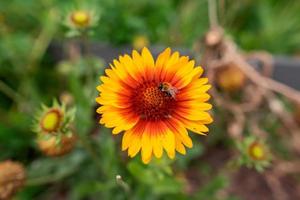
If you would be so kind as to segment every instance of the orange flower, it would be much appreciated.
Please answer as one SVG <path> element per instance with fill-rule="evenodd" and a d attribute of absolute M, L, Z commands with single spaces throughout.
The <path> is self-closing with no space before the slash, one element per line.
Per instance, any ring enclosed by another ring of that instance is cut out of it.
<path fill-rule="evenodd" d="M 211 97 L 206 93 L 211 86 L 207 84 L 208 78 L 200 78 L 204 70 L 200 66 L 194 67 L 195 63 L 186 56 L 180 56 L 178 52 L 171 54 L 171 50 L 169 47 L 161 53 L 155 61 L 147 48 L 143 48 L 141 55 L 137 51 L 133 51 L 131 57 L 128 55 L 120 56 L 118 60 L 114 60 L 111 69 L 105 69 L 106 76 L 99 77 L 103 83 L 97 87 L 101 95 L 95 100 L 101 105 L 96 111 L 102 115 L 100 122 L 109 128 L 113 128 L 112 134 L 118 134 L 125 131 L 122 142 L 122 150 L 128 150 L 129 157 L 133 157 L 141 150 L 142 160 L 145 164 L 151 161 L 152 155 L 159 158 L 163 155 L 163 148 L 172 160 L 175 156 L 175 150 L 182 154 L 186 153 L 185 146 L 191 148 L 192 146 L 192 141 L 188 134 L 187 129 L 204 136 L 208 129 L 206 125 L 213 121 L 211 117 L 207 112 L 212 106 L 208 103 L 204 103 Z"/>

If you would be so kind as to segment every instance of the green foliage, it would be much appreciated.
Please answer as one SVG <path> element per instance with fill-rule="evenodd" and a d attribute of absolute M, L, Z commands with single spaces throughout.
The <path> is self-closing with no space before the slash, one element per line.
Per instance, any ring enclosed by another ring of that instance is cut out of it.
<path fill-rule="evenodd" d="M 231 3 L 225 12 L 224 17 L 224 23 L 229 33 L 232 33 L 242 47 L 246 49 L 260 49 L 270 51 L 276 53 L 294 53 L 299 51 L 300 31 L 299 14 L 300 4 L 296 1 L 282 1 L 264 0 L 262 1 L 258 0 L 252 1 L 244 0 L 237 3 Z"/>
<path fill-rule="evenodd" d="M 152 192 L 155 196 L 169 194 L 179 193 L 182 187 L 182 184 L 172 176 L 170 167 L 164 163 L 160 163 L 165 161 L 157 161 L 157 163 L 147 166 L 144 165 L 139 162 L 133 161 L 131 161 L 128 165 L 128 167 L 127 167 L 129 171 L 132 175 L 138 182 L 141 187 L 144 187 L 144 189 L 151 188 L 151 194 Z"/>
<path fill-rule="evenodd" d="M 219 199 L 224 199 L 222 198 L 217 198 L 216 195 L 219 190 L 225 187 L 228 182 L 228 180 L 226 180 L 226 177 L 218 176 L 214 178 L 209 182 L 209 183 L 202 188 L 201 189 L 196 195 L 196 199 L 202 200 L 206 199 L 210 199 L 214 200 Z"/>

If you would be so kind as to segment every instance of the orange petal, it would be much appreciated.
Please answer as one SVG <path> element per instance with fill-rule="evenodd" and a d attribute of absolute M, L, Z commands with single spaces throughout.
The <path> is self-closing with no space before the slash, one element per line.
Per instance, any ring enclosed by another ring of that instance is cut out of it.
<path fill-rule="evenodd" d="M 130 131 L 130 133 L 128 137 L 130 137 L 127 145 L 123 144 L 125 145 L 124 149 L 128 144 L 128 154 L 130 157 L 134 157 L 140 150 L 142 146 L 142 135 L 145 129 L 146 123 L 143 121 L 139 121 Z"/>
<path fill-rule="evenodd" d="M 175 113 L 182 117 L 186 118 L 187 119 L 196 121 L 199 120 L 203 120 L 209 118 L 211 118 L 210 114 L 206 112 L 198 110 L 187 109 L 181 108 L 179 108 L 175 110 Z"/>
<path fill-rule="evenodd" d="M 137 67 L 130 56 L 126 54 L 127 55 L 125 55 L 119 59 L 123 66 L 124 65 L 126 70 L 131 77 L 138 82 L 142 81 L 141 80 L 141 74 L 139 68 L 140 67 Z"/>
<path fill-rule="evenodd" d="M 175 145 L 176 151 L 184 155 L 186 154 L 186 151 L 184 146 L 180 140 L 181 139 L 175 139 Z"/>
<path fill-rule="evenodd" d="M 193 146 L 191 138 L 190 138 L 186 129 L 181 122 L 174 118 L 169 118 L 171 119 L 166 120 L 166 124 L 169 128 L 175 135 L 175 137 L 181 140 L 185 146 L 189 147 L 190 149 Z"/>
<path fill-rule="evenodd" d="M 161 141 L 161 135 L 156 135 L 152 134 L 151 137 L 151 143 L 153 147 L 153 152 L 155 156 L 155 157 L 159 158 L 161 157 L 163 153 L 163 149 Z"/>
<path fill-rule="evenodd" d="M 203 124 L 208 124 L 202 121 L 192 121 L 184 118 L 178 115 L 175 116 L 175 117 L 184 124 L 185 127 L 191 131 L 192 131 L 198 134 L 203 135 L 207 135 L 204 133 L 209 131 L 208 127 Z"/>
<path fill-rule="evenodd" d="M 142 145 L 142 149 L 141 153 L 142 157 L 142 161 L 146 164 L 151 160 L 152 155 L 152 151 L 151 136 L 149 132 L 147 132 L 147 127 L 146 129 L 142 135 L 142 139 L 141 141 Z"/>

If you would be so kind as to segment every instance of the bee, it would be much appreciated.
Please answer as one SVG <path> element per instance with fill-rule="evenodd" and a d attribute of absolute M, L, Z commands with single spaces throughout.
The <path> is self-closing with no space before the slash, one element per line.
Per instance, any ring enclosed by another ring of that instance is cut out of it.
<path fill-rule="evenodd" d="M 161 83 L 160 83 L 158 87 L 160 91 L 164 92 L 165 93 L 169 96 L 175 99 L 176 95 L 176 94 L 178 91 L 178 89 L 170 84 L 171 83 L 163 82 Z"/>

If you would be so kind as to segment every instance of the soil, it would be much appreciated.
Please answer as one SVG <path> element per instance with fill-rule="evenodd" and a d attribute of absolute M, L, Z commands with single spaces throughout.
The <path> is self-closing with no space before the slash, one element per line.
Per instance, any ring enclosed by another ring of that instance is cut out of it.
<path fill-rule="evenodd" d="M 241 167 L 236 171 L 232 171 L 227 174 L 230 178 L 230 183 L 228 187 L 221 191 L 218 196 L 220 200 L 225 199 L 225 196 L 233 196 L 237 197 L 242 200 L 275 200 L 274 195 L 263 174 L 260 173 L 253 169 L 249 169 L 245 167 Z M 230 159 L 232 154 L 224 147 L 210 149 L 203 155 L 199 159 L 203 162 L 208 164 L 211 168 L 212 172 L 212 176 L 219 174 L 221 169 L 225 169 L 224 168 L 226 164 Z M 287 200 L 300 200 L 300 187 L 299 180 L 296 180 L 296 178 L 290 175 L 285 175 L 287 176 L 275 177 L 280 180 L 281 185 L 284 192 L 287 196 Z M 201 174 L 198 168 L 192 168 L 186 172 L 185 176 L 188 181 L 188 185 L 185 192 L 192 194 L 198 190 L 209 181 L 209 177 L 205 176 Z M 265 171 L 270 173 L 270 170 Z M 271 174 L 275 176 L 277 174 Z"/>

